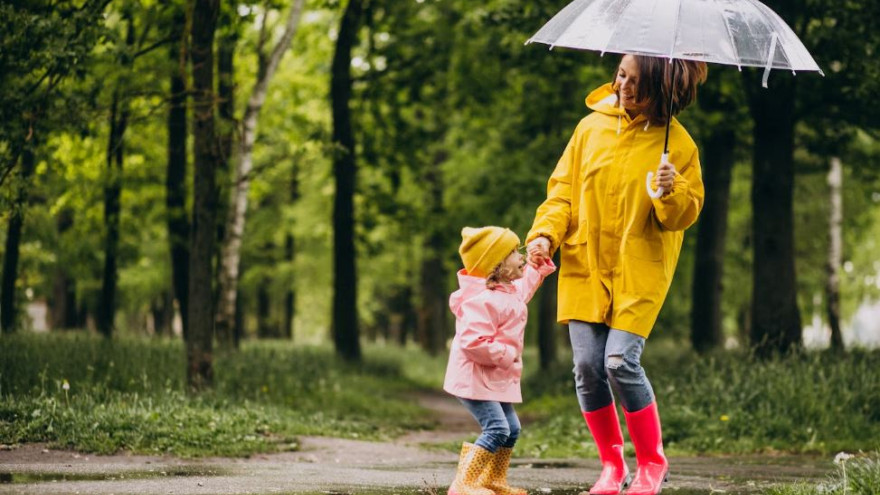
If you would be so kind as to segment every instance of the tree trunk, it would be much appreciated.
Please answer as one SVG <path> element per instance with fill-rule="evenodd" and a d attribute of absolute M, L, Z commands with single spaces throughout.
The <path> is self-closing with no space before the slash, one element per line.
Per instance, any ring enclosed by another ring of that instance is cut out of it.
<path fill-rule="evenodd" d="M 418 331 L 420 343 L 429 354 L 436 355 L 445 350 L 445 344 L 447 329 L 447 305 L 446 272 L 443 261 L 443 254 L 446 246 L 442 220 L 445 215 L 443 204 L 443 181 L 441 168 L 448 155 L 442 151 L 437 153 L 432 161 L 428 163 L 423 178 L 427 193 L 428 212 L 427 231 L 423 248 L 424 254 L 421 269 L 421 284 L 422 306 L 419 311 Z"/>
<path fill-rule="evenodd" d="M 287 282 L 287 289 L 285 293 L 284 307 L 285 311 L 282 332 L 282 337 L 293 341 L 294 333 L 294 319 L 296 307 L 295 277 L 291 277 Z M 291 268 L 291 273 L 293 273 L 293 268 L 295 260 L 295 240 L 293 234 L 287 233 L 285 240 L 285 258 Z"/>
<path fill-rule="evenodd" d="M 18 266 L 24 216 L 27 201 L 29 181 L 34 172 L 36 159 L 32 143 L 25 147 L 21 154 L 20 184 L 15 199 L 14 208 L 9 217 L 9 224 L 6 238 L 3 265 L 2 282 L 0 289 L 0 330 L 4 333 L 13 333 L 17 328 L 16 285 L 18 273 Z"/>
<path fill-rule="evenodd" d="M 228 33 L 221 37 L 218 43 L 217 53 L 218 101 L 218 133 L 220 145 L 221 162 L 227 171 L 232 157 L 236 133 L 235 108 L 235 51 L 238 40 L 237 32 L 233 29 L 229 29 Z"/>
<path fill-rule="evenodd" d="M 556 334 L 562 329 L 557 320 L 557 311 L 558 271 L 546 277 L 539 292 L 538 307 L 538 337 L 539 365 L 542 370 L 548 370 L 557 359 L 557 345 Z M 558 255 L 555 262 L 559 267 Z"/>
<path fill-rule="evenodd" d="M 213 385 L 213 333 L 214 321 L 212 285 L 212 257 L 216 240 L 216 219 L 215 214 L 217 202 L 216 169 L 219 158 L 218 144 L 215 131 L 215 100 L 213 74 L 213 44 L 218 13 L 220 8 L 219 0 L 195 0 L 193 13 L 191 54 L 193 71 L 194 159 L 194 190 L 192 232 L 190 255 L 189 304 L 189 329 L 186 343 L 187 353 L 187 378 L 189 387 L 197 392 Z"/>
<path fill-rule="evenodd" d="M 124 155 L 124 140 L 129 118 L 130 108 L 123 81 L 119 81 L 115 87 L 111 106 L 110 129 L 106 159 L 107 167 L 106 183 L 104 188 L 105 252 L 102 288 L 97 317 L 97 329 L 105 338 L 111 338 L 113 333 L 116 305 L 116 297 L 118 277 L 118 251 L 121 207 L 120 202 Z M 123 77 L 127 77 L 133 61 L 132 56 L 128 53 L 135 44 L 134 20 L 126 14 L 127 27 L 126 32 L 126 50 L 119 59 L 123 72 Z"/>
<path fill-rule="evenodd" d="M 220 345 L 229 346 L 234 325 L 237 289 L 239 278 L 238 270 L 248 202 L 248 194 L 253 165 L 253 147 L 256 139 L 259 114 L 267 96 L 268 86 L 297 29 L 304 0 L 296 0 L 289 13 L 283 35 L 267 59 L 263 53 L 262 43 L 257 46 L 259 63 L 258 77 L 249 99 L 242 123 L 242 129 L 236 153 L 237 165 L 230 193 L 228 215 L 224 230 L 225 238 L 221 248 L 220 267 L 218 287 L 217 329 Z"/>
<path fill-rule="evenodd" d="M 352 83 L 350 71 L 352 47 L 357 43 L 357 34 L 363 11 L 361 0 L 349 0 L 340 24 L 331 71 L 331 90 L 334 154 L 334 174 L 336 186 L 333 214 L 334 244 L 333 249 L 333 303 L 332 326 L 336 352 L 346 360 L 359 360 L 361 356 L 359 337 L 356 288 L 357 284 L 354 238 L 354 199 L 356 176 L 355 143 L 352 128 L 350 103 L 352 90 Z"/>
<path fill-rule="evenodd" d="M 129 109 L 120 87 L 116 87 L 113 97 L 110 120 L 110 132 L 106 158 L 107 168 L 106 184 L 104 190 L 104 213 L 105 229 L 103 281 L 97 317 L 98 330 L 105 338 L 112 338 L 116 305 L 118 247 L 119 243 L 121 182 L 122 178 L 124 154 L 124 136 L 127 126 Z"/>
<path fill-rule="evenodd" d="M 794 179 L 794 102 L 795 88 L 792 76 L 780 72 L 769 89 L 750 88 L 750 109 L 754 121 L 753 136 L 753 182 L 751 194 L 753 217 L 753 282 L 751 324 L 751 342 L 759 356 L 765 357 L 775 353 L 784 353 L 801 346 L 801 320 L 797 302 L 794 254 L 793 191 Z M 754 80 L 746 79 L 746 84 L 755 84 Z"/>
<path fill-rule="evenodd" d="M 826 290 L 828 320 L 831 330 L 831 349 L 835 351 L 843 351 L 844 347 L 840 323 L 840 269 L 843 257 L 843 237 L 842 233 L 843 215 L 843 200 L 842 195 L 843 167 L 839 157 L 835 156 L 830 159 L 828 181 L 830 192 L 829 227 L 829 241 Z"/>
<path fill-rule="evenodd" d="M 271 323 L 270 313 L 271 307 L 271 299 L 268 287 L 270 282 L 267 278 L 263 278 L 260 282 L 257 289 L 257 334 L 258 338 L 263 339 L 274 338 L 276 333 Z"/>
<path fill-rule="evenodd" d="M 186 69 L 188 57 L 185 31 L 186 19 L 184 12 L 179 12 L 175 17 L 172 38 L 180 41 L 170 49 L 171 59 L 177 63 L 176 70 L 172 71 L 170 81 L 170 104 L 167 122 L 168 138 L 168 148 L 166 182 L 166 218 L 171 259 L 173 297 L 177 300 L 181 317 L 184 339 L 188 333 L 189 238 L 190 230 L 186 206 L 187 142 L 187 102 Z"/>
<path fill-rule="evenodd" d="M 217 235 L 216 292 L 217 313 L 215 317 L 215 334 L 219 347 L 226 349 L 238 349 L 234 325 L 238 306 L 234 303 L 226 307 L 223 298 L 227 285 L 224 278 L 227 274 L 223 260 L 225 246 L 228 241 L 229 223 L 228 218 L 232 217 L 230 198 L 235 196 L 233 192 L 237 186 L 235 179 L 230 172 L 236 140 L 235 102 L 234 65 L 234 56 L 237 37 L 231 30 L 218 41 L 217 59 L 218 73 L 218 135 L 220 151 L 220 160 L 218 164 L 218 175 L 221 179 L 218 185 L 218 216 Z M 221 317 L 228 309 L 228 318 Z"/>
<path fill-rule="evenodd" d="M 288 229 L 285 240 L 284 255 L 290 269 L 290 278 L 286 281 L 287 287 L 284 304 L 285 310 L 282 337 L 292 341 L 294 337 L 294 319 L 296 312 L 296 293 L 295 289 L 296 279 L 295 271 L 296 249 L 295 238 L 292 230 L 294 225 L 288 225 Z M 300 199 L 298 175 L 298 167 L 295 166 L 291 172 L 290 195 L 291 204 L 296 204 Z"/>
<path fill-rule="evenodd" d="M 557 295 L 558 275 L 555 273 L 545 279 L 544 286 L 539 297 L 538 341 L 539 359 L 539 365 L 542 370 L 548 370 L 557 359 L 557 352 L 556 335 L 560 328 L 557 322 Z"/>
<path fill-rule="evenodd" d="M 734 152 L 736 144 L 736 134 L 732 128 L 720 127 L 710 134 L 704 144 L 704 155 L 709 162 L 703 168 L 703 176 L 706 198 L 700 218 L 698 230 L 693 281 L 691 319 L 691 341 L 693 348 L 699 352 L 705 352 L 722 344 L 722 288 L 723 267 L 727 232 L 731 175 L 734 162 Z"/>
<path fill-rule="evenodd" d="M 218 177 L 218 202 L 216 215 L 217 223 L 216 230 L 217 242 L 215 246 L 214 263 L 215 275 L 214 298 L 218 312 L 222 305 L 221 298 L 224 285 L 223 274 L 222 252 L 227 235 L 227 219 L 229 215 L 231 189 L 235 187 L 233 175 L 231 171 L 237 133 L 237 123 L 235 117 L 235 50 L 238 40 L 237 28 L 233 19 L 227 16 L 228 25 L 221 28 L 224 33 L 217 43 L 217 62 L 218 114 L 217 129 L 220 156 L 216 173 Z M 225 349 L 238 349 L 237 340 L 234 335 L 235 329 L 217 319 L 215 323 L 215 336 L 218 344 Z M 238 305 L 234 305 L 233 311 L 238 311 Z M 222 16 L 218 22 L 224 22 Z M 233 321 L 238 315 L 233 315 Z"/>
<path fill-rule="evenodd" d="M 165 291 L 151 302 L 150 309 L 153 320 L 153 327 L 154 335 L 159 336 L 169 336 L 173 335 L 172 326 L 174 314 L 173 303 L 173 296 L 167 291 Z"/>
<path fill-rule="evenodd" d="M 65 263 L 57 262 L 53 284 L 53 293 L 51 307 L 51 329 L 66 329 L 78 327 L 76 292 L 76 282 L 71 276 Z M 57 230 L 59 237 L 69 230 L 73 225 L 74 218 L 72 209 L 65 208 L 60 211 L 56 220 Z"/>

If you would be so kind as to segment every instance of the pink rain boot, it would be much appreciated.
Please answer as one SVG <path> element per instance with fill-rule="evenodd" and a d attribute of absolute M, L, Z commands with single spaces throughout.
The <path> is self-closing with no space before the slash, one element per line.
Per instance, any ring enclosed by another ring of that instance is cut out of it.
<path fill-rule="evenodd" d="M 631 440 L 635 448 L 637 461 L 637 472 L 630 488 L 626 491 L 626 495 L 655 495 L 661 492 L 663 482 L 668 478 L 668 462 L 663 451 L 660 420 L 656 404 L 656 401 L 636 412 L 629 412 L 624 409 L 624 413 Z"/>
<path fill-rule="evenodd" d="M 599 452 L 599 457 L 603 467 L 599 478 L 589 491 L 589 495 L 618 495 L 629 482 L 629 471 L 624 459 L 623 448 L 623 437 L 615 405 L 613 404 L 591 412 L 582 412 Z"/>

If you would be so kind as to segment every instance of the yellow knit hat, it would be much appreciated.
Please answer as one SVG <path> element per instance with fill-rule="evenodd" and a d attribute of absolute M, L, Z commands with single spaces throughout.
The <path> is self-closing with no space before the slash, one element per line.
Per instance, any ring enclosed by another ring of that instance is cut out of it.
<path fill-rule="evenodd" d="M 464 266 L 470 276 L 486 277 L 519 246 L 520 241 L 517 235 L 509 229 L 493 226 L 479 228 L 464 227 L 461 232 L 462 240 L 459 250 Z"/>

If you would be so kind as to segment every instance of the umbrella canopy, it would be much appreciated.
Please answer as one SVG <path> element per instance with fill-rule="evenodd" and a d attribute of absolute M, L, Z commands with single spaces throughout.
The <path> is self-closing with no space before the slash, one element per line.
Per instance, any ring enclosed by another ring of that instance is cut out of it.
<path fill-rule="evenodd" d="M 797 36 L 777 14 L 757 0 L 575 0 L 564 8 L 527 41 L 563 47 L 616 53 L 701 61 L 736 66 L 752 66 L 765 68 L 764 81 L 765 88 L 770 69 L 785 69 L 795 71 L 822 71 Z"/>
<path fill-rule="evenodd" d="M 526 42 L 586 50 L 656 57 L 699 61 L 729 65 L 764 67 L 762 85 L 766 87 L 771 68 L 823 73 L 803 44 L 785 22 L 772 10 L 757 0 L 574 0 L 559 12 Z M 650 196 L 656 198 L 663 194 L 663 189 L 653 190 L 651 186 L 653 172 L 646 177 L 646 187 Z M 667 121 L 667 141 L 660 159 L 664 164 L 668 158 L 668 143 L 669 121 Z M 672 97 L 670 93 L 669 106 L 671 115 Z"/>

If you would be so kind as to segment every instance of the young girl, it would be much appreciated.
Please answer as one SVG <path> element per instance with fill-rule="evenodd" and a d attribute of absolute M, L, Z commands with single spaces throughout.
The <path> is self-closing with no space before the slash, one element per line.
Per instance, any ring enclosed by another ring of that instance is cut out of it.
<path fill-rule="evenodd" d="M 507 475 L 512 451 L 520 431 L 520 424 L 512 404 L 522 402 L 520 385 L 524 331 L 527 319 L 527 304 L 545 277 L 555 270 L 552 261 L 525 267 L 524 256 L 518 252 L 519 239 L 511 230 L 498 227 L 466 228 L 462 230 L 462 241 L 459 251 L 465 268 L 458 273 L 460 288 L 450 296 L 450 307 L 456 318 L 456 334 L 452 344 L 443 390 L 457 397 L 480 424 L 482 432 L 474 444 L 463 443 L 456 477 L 447 495 L 526 495 L 526 491 L 507 485 Z"/>

